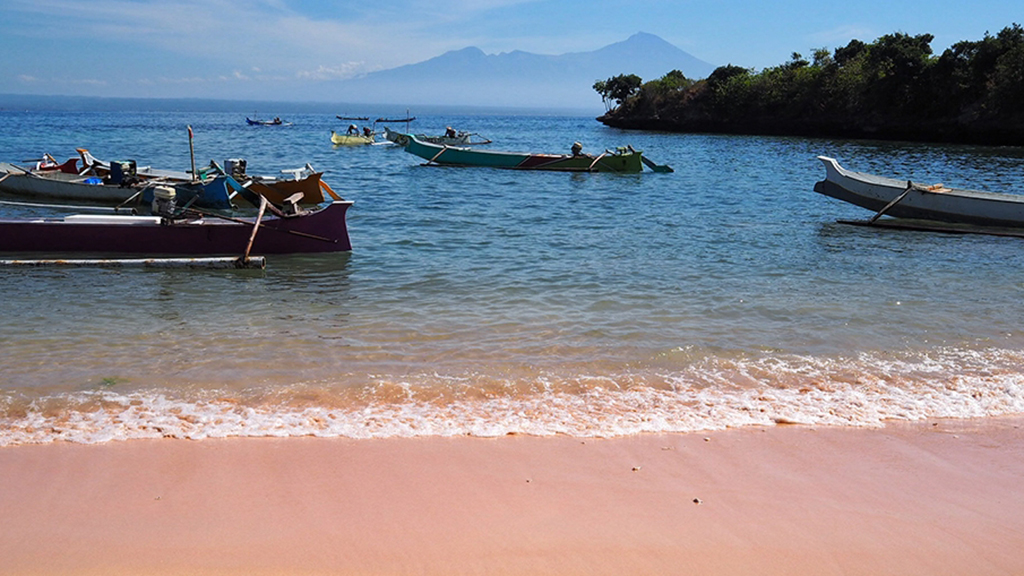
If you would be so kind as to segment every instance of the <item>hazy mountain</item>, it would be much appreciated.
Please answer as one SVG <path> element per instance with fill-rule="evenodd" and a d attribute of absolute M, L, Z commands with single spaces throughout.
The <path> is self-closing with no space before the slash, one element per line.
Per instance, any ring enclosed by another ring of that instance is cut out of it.
<path fill-rule="evenodd" d="M 592 108 L 601 108 L 601 98 L 592 88 L 594 82 L 620 74 L 636 74 L 646 81 L 657 78 L 674 69 L 680 70 L 689 78 L 705 78 L 715 68 L 654 35 L 639 32 L 626 40 L 594 51 L 556 55 L 542 55 L 519 51 L 489 55 L 474 46 L 452 51 L 426 61 L 369 74 L 361 78 L 338 83 L 333 89 L 333 97 L 348 101 L 411 105 L 457 105 Z"/>

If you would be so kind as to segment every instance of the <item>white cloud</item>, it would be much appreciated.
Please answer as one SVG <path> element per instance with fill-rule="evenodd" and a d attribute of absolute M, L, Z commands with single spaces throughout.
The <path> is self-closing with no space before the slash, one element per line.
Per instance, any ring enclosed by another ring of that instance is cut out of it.
<path fill-rule="evenodd" d="M 183 85 L 200 84 L 209 82 L 210 79 L 196 76 L 190 77 L 180 77 L 176 78 L 170 77 L 158 77 L 154 80 L 157 84 L 178 85 Z"/>
<path fill-rule="evenodd" d="M 178 0 L 160 1 L 91 0 L 86 8 L 73 0 L 13 0 L 12 10 L 31 14 L 28 27 L 18 33 L 39 38 L 50 37 L 58 26 L 65 37 L 87 39 L 95 50 L 111 44 L 127 47 L 123 54 L 126 61 L 131 61 L 133 44 L 152 50 L 183 56 L 205 63 L 223 62 L 226 68 L 276 68 L 293 70 L 301 67 L 300 61 L 309 56 L 327 63 L 330 56 L 343 55 L 352 52 L 371 53 L 379 47 L 379 39 L 367 34 L 367 29 L 357 24 L 315 19 L 295 13 L 285 3 L 276 1 Z"/>
<path fill-rule="evenodd" d="M 22 74 L 17 76 L 18 81 L 28 83 L 49 83 L 72 84 L 94 86 L 106 86 L 110 84 L 106 80 L 91 78 L 74 78 L 54 77 L 45 79 L 30 75 Z"/>
<path fill-rule="evenodd" d="M 330 67 L 322 65 L 318 66 L 315 70 L 301 70 L 296 73 L 296 78 L 307 80 L 342 80 L 352 78 L 369 70 L 365 62 L 347 62 L 334 67 Z"/>
<path fill-rule="evenodd" d="M 107 81 L 98 79 L 74 79 L 70 80 L 63 81 L 72 84 L 80 84 L 94 86 L 106 86 L 109 84 Z"/>

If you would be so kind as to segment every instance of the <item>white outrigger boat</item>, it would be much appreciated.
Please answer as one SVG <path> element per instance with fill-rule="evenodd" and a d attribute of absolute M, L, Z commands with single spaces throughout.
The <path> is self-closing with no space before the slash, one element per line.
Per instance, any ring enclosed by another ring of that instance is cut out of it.
<path fill-rule="evenodd" d="M 878 220 L 883 215 L 899 219 L 908 219 L 998 228 L 1024 228 L 1024 195 L 999 193 L 950 188 L 940 184 L 923 184 L 851 171 L 844 168 L 833 158 L 819 156 L 826 169 L 826 179 L 815 183 L 814 191 L 877 212 L 872 218 L 863 222 L 847 222 L 852 223 L 893 226 L 906 228 L 931 229 L 921 225 L 909 225 L 895 222 L 891 219 Z M 962 232 L 968 230 L 944 229 L 940 231 Z"/>

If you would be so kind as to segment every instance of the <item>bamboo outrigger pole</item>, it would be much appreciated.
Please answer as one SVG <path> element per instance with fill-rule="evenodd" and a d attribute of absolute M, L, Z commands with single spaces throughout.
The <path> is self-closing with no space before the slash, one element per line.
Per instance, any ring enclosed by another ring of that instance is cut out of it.
<path fill-rule="evenodd" d="M 0 260 L 0 267 L 85 267 L 108 268 L 202 268 L 225 269 L 264 269 L 266 265 L 266 259 L 262 256 L 251 256 L 244 259 L 237 257 L 179 258 L 97 259 L 52 259 L 30 260 Z"/>
<path fill-rule="evenodd" d="M 188 125 L 189 147 L 190 151 L 191 165 L 192 182 L 194 183 L 198 181 L 196 169 L 195 160 L 193 140 L 193 131 L 190 125 Z"/>
<path fill-rule="evenodd" d="M 253 244 L 260 226 L 261 221 L 265 212 L 268 202 L 264 196 L 260 195 L 260 204 L 256 218 L 253 227 L 250 238 L 241 259 L 244 262 L 249 260 L 249 255 Z"/>
<path fill-rule="evenodd" d="M 887 204 L 867 221 L 868 224 L 872 224 L 876 221 L 892 207 L 901 201 L 905 197 L 906 197 L 914 187 L 913 182 L 908 180 L 907 186 L 903 192 Z"/>

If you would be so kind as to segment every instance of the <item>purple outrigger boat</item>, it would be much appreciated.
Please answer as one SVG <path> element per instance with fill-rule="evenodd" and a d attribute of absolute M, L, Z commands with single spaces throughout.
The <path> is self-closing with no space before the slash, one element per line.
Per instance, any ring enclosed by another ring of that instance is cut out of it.
<path fill-rule="evenodd" d="M 203 256 L 248 254 L 249 250 L 255 254 L 319 253 L 351 251 L 351 245 L 347 230 L 346 213 L 352 202 L 342 200 L 328 203 L 290 215 L 269 215 L 257 222 L 257 218 L 237 218 L 211 214 L 182 219 L 167 219 L 156 216 L 104 215 L 81 214 L 63 217 L 0 219 L 0 252 L 24 252 L 57 254 L 78 253 L 145 255 L 174 255 Z"/>

